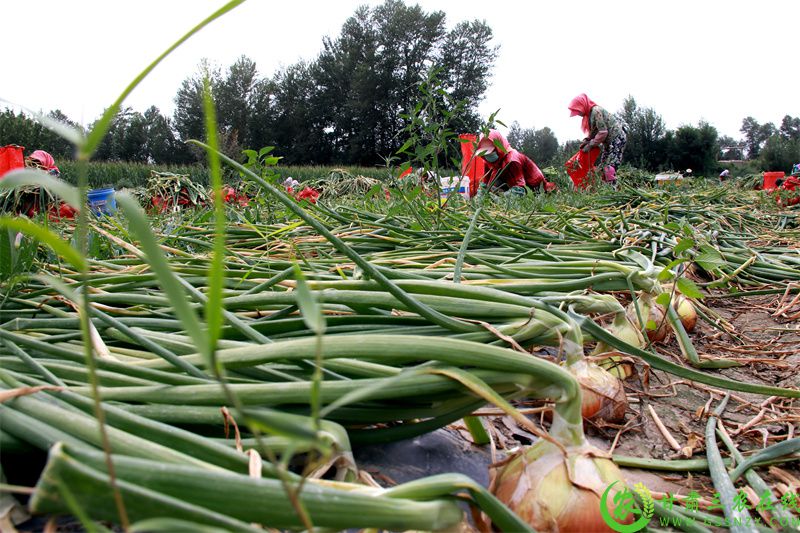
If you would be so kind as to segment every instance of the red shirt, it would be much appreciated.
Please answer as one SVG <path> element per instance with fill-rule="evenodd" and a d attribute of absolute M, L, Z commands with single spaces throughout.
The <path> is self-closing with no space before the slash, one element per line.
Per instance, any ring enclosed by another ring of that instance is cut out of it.
<path fill-rule="evenodd" d="M 490 130 L 488 137 L 480 140 L 478 148 L 493 145 L 499 157 L 495 162 L 484 161 L 488 171 L 481 181 L 488 184 L 497 177 L 498 181 L 505 184 L 509 189 L 513 187 L 524 187 L 537 188 L 546 182 L 545 178 L 538 166 L 527 156 L 510 147 L 509 143 L 502 134 L 495 130 Z"/>

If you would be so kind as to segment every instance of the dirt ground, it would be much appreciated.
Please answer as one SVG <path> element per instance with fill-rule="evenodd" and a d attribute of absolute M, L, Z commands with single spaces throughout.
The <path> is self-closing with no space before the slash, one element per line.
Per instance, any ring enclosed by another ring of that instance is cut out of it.
<path fill-rule="evenodd" d="M 737 359 L 743 366 L 722 370 L 705 370 L 735 380 L 794 388 L 800 386 L 797 368 L 800 363 L 800 298 L 792 304 L 793 296 L 769 295 L 743 298 L 711 297 L 703 302 L 731 333 L 720 331 L 701 319 L 691 337 L 701 357 Z M 641 374 L 646 380 L 632 379 L 626 382 L 629 406 L 624 423 L 617 425 L 587 426 L 588 437 L 602 449 L 621 455 L 657 459 L 705 458 L 704 434 L 707 416 L 718 404 L 723 393 L 712 387 L 688 382 L 664 372 L 650 370 Z M 388 446 L 356 450 L 357 461 L 383 484 L 390 485 L 429 475 L 450 471 L 462 472 L 484 484 L 488 484 L 488 465 L 501 459 L 516 446 L 528 444 L 536 438 L 505 416 L 487 416 L 482 419 L 491 423 L 495 447 L 473 445 L 469 434 L 461 421 L 435 433 Z M 800 401 L 745 393 L 734 393 L 721 419 L 741 452 L 758 449 L 796 436 L 795 424 L 800 422 Z M 625 468 L 624 473 L 630 484 L 643 482 L 657 499 L 664 493 L 683 495 L 696 490 L 701 496 L 701 511 L 715 492 L 707 472 L 666 472 Z M 800 492 L 800 460 L 775 467 L 759 467 L 758 472 L 780 497 L 785 491 Z M 660 355 L 681 363 L 677 342 L 673 339 L 656 347 Z M 680 449 L 673 449 L 650 413 L 650 406 Z M 723 458 L 728 456 L 725 445 L 718 442 Z M 537 404 L 519 404 L 520 408 L 535 408 Z"/>

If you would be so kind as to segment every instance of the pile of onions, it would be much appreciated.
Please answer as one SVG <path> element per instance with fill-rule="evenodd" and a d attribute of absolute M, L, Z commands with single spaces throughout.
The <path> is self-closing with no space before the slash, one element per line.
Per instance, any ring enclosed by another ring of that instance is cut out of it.
<path fill-rule="evenodd" d="M 639 308 L 642 316 L 646 323 L 654 323 L 657 327 L 653 329 L 646 328 L 646 333 L 649 340 L 654 343 L 661 342 L 665 340 L 669 331 L 669 324 L 666 318 L 665 309 L 654 301 L 651 295 L 645 293 L 640 296 L 638 300 Z M 626 313 L 629 319 L 637 329 L 641 330 L 641 326 L 636 311 L 635 302 L 628 305 Z"/>
<path fill-rule="evenodd" d="M 551 442 L 540 440 L 535 444 L 522 450 L 495 473 L 491 486 L 491 492 L 537 531 L 561 533 L 611 531 L 602 518 L 600 510 L 600 498 L 610 483 L 620 481 L 614 488 L 626 486 L 620 471 L 611 460 L 602 457 L 602 453 L 586 443 L 578 447 L 568 448 L 566 454 Z M 607 500 L 609 511 L 613 514 L 613 488 Z M 628 516 L 630 524 L 634 517 L 632 513 Z"/>
<path fill-rule="evenodd" d="M 600 420 L 608 422 L 620 422 L 624 419 L 628 406 L 627 398 L 622 383 L 619 378 L 592 362 L 583 359 L 572 364 L 568 368 L 580 384 L 582 393 L 581 402 L 581 410 L 583 418 L 589 420 Z"/>

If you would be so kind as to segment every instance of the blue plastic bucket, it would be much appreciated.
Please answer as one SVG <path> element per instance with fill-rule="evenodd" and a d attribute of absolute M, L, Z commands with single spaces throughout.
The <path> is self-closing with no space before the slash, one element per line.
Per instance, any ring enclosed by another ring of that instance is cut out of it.
<path fill-rule="evenodd" d="M 112 215 L 116 210 L 115 188 L 105 188 L 101 189 L 92 190 L 88 192 L 88 203 L 91 210 L 94 213 L 98 216 L 105 215 Z"/>

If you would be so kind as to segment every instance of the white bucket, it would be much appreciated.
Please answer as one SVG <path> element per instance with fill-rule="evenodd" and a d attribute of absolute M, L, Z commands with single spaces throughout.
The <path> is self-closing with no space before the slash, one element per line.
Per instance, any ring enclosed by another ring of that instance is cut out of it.
<path fill-rule="evenodd" d="M 442 198 L 448 197 L 452 193 L 455 191 L 466 199 L 470 198 L 470 176 L 454 176 L 452 177 L 440 177 L 440 194 Z"/>

